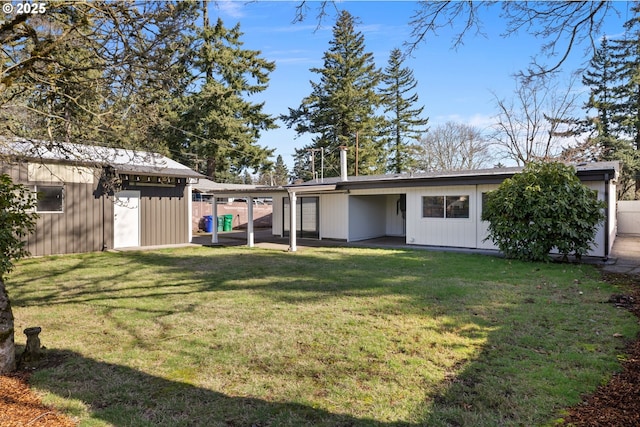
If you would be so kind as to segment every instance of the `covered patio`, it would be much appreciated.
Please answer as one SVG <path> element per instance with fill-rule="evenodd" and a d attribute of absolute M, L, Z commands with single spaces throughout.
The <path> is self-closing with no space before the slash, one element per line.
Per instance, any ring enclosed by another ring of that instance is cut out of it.
<path fill-rule="evenodd" d="M 300 230 L 298 206 L 298 195 L 308 195 L 335 190 L 335 185 L 307 186 L 302 188 L 269 187 L 239 188 L 219 188 L 212 192 L 212 218 L 218 218 L 218 198 L 242 198 L 247 200 L 247 231 L 224 232 L 220 233 L 217 227 L 213 227 L 209 242 L 203 242 L 203 236 L 194 237 L 193 243 L 209 244 L 213 245 L 239 242 L 253 248 L 257 242 L 273 245 L 287 245 L 287 250 L 291 252 L 297 251 L 298 232 L 287 232 L 291 230 Z M 286 209 L 282 210 L 274 209 L 274 212 L 283 212 L 280 216 L 274 215 L 272 221 L 286 222 L 287 227 L 283 227 L 281 235 L 274 234 L 273 227 L 269 230 L 261 229 L 256 231 L 254 224 L 254 200 L 268 198 L 275 200 L 280 200 L 284 197 L 286 201 Z"/>

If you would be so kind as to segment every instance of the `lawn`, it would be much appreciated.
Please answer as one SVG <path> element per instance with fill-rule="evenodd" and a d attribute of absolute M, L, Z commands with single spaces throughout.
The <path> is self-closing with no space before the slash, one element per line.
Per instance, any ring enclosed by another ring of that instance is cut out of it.
<path fill-rule="evenodd" d="M 403 425 L 450 426 L 546 425 L 561 417 L 563 409 L 580 401 L 581 395 L 595 389 L 619 369 L 624 345 L 640 331 L 635 317 L 606 302 L 611 294 L 621 291 L 599 280 L 599 273 L 593 266 L 521 263 L 487 256 L 411 250 L 336 248 L 305 249 L 293 254 L 264 249 L 190 247 L 152 251 L 90 254 L 22 260 L 7 280 L 18 331 L 30 326 L 42 326 L 41 340 L 52 366 L 35 371 L 31 382 L 49 404 L 57 406 L 85 426 L 292 426 Z M 26 337 L 17 332 L 16 341 L 21 349 Z"/>

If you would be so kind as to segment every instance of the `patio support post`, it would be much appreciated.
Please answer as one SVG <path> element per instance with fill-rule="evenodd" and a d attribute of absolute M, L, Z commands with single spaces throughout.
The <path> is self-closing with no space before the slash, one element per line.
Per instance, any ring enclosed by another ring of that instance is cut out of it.
<path fill-rule="evenodd" d="M 211 242 L 214 244 L 218 244 L 218 234 L 217 219 L 218 221 L 217 214 L 217 199 L 214 193 L 212 200 L 212 238 Z"/>
<path fill-rule="evenodd" d="M 292 252 L 297 252 L 297 241 L 296 243 L 297 235 L 296 212 L 297 204 L 297 200 L 296 193 L 289 191 L 290 204 L 289 202 L 290 210 L 290 219 L 289 238 L 290 242 L 289 251 Z"/>
<path fill-rule="evenodd" d="M 254 209 L 253 203 L 254 199 L 251 196 L 247 198 L 248 215 L 247 224 L 247 247 L 254 247 L 254 232 L 253 207 Z"/>

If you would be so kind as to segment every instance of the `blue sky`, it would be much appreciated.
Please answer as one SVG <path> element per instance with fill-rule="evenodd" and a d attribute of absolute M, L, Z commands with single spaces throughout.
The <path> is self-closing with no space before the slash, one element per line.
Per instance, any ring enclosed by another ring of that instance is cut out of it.
<path fill-rule="evenodd" d="M 391 49 L 401 46 L 409 37 L 411 29 L 408 23 L 417 6 L 415 1 L 343 1 L 329 7 L 330 14 L 319 27 L 315 18 L 318 2 L 310 1 L 307 20 L 293 24 L 297 2 L 279 1 L 217 1 L 209 13 L 213 22 L 219 16 L 228 28 L 240 22 L 245 48 L 260 50 L 263 58 L 276 62 L 276 70 L 272 73 L 268 90 L 255 97 L 256 101 L 265 101 L 265 111 L 274 116 L 287 113 L 289 107 L 295 108 L 311 91 L 310 81 L 319 81 L 318 74 L 310 72 L 311 67 L 323 67 L 323 54 L 328 49 L 336 16 L 335 7 L 347 10 L 361 22 L 357 29 L 364 35 L 366 51 L 373 53 L 377 67 L 385 68 Z M 431 127 L 450 120 L 471 125 L 486 130 L 496 113 L 494 93 L 501 98 L 509 98 L 515 86 L 513 74 L 527 67 L 532 56 L 538 53 L 541 41 L 525 34 L 505 39 L 499 36 L 505 30 L 505 22 L 498 17 L 499 7 L 493 7 L 484 20 L 485 37 L 468 35 L 463 45 L 456 50 L 452 49 L 452 37 L 454 29 L 440 31 L 436 37 L 430 36 L 404 64 L 413 70 L 418 85 L 419 105 L 423 105 Z M 295 148 L 300 148 L 312 141 L 310 136 L 296 137 L 295 133 L 279 121 L 280 129 L 264 132 L 258 144 L 276 149 L 275 155 L 281 155 L 290 168 Z M 627 19 L 626 3 L 620 2 L 623 13 L 620 18 L 612 17 L 605 31 L 609 34 L 622 33 L 622 23 Z M 582 49 L 575 49 L 566 68 L 578 66 L 590 58 Z"/>

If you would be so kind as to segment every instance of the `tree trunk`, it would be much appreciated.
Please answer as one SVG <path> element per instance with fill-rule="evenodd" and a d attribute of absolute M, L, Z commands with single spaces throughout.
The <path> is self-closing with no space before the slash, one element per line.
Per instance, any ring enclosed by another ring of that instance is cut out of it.
<path fill-rule="evenodd" d="M 16 369 L 14 336 L 14 320 L 8 295 L 5 286 L 4 281 L 0 277 L 0 374 L 12 372 Z"/>

